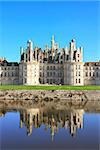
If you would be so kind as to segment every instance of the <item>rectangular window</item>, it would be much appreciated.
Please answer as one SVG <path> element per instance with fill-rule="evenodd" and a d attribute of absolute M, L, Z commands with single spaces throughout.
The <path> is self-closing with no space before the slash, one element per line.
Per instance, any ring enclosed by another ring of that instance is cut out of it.
<path fill-rule="evenodd" d="M 4 75 L 6 78 L 6 71 Z"/>
<path fill-rule="evenodd" d="M 86 76 L 87 78 L 88 74 L 86 71 Z"/>
<path fill-rule="evenodd" d="M 55 72 L 53 72 L 54 77 L 55 76 Z"/>
<path fill-rule="evenodd" d="M 52 84 L 52 79 L 50 79 L 50 84 Z"/>
<path fill-rule="evenodd" d="M 52 76 L 52 72 L 50 72 L 50 76 Z"/>
<path fill-rule="evenodd" d="M 55 83 L 55 79 L 53 79 L 53 83 Z"/>
<path fill-rule="evenodd" d="M 25 77 L 24 81 L 26 84 L 27 81 Z"/>
<path fill-rule="evenodd" d="M 49 66 L 47 66 L 47 70 L 49 70 Z"/>
<path fill-rule="evenodd" d="M 53 66 L 54 71 L 55 70 L 55 66 Z"/>
<path fill-rule="evenodd" d="M 52 70 L 52 66 L 50 66 L 51 71 Z"/>
<path fill-rule="evenodd" d="M 40 76 L 41 78 L 42 74 L 40 71 Z"/>
<path fill-rule="evenodd" d="M 98 77 L 99 76 L 97 71 L 96 73 L 96 77 Z"/>
<path fill-rule="evenodd" d="M 80 80 L 79 78 L 79 82 L 80 84 Z"/>
<path fill-rule="evenodd" d="M 1 73 L 1 78 L 3 75 L 3 73 Z"/>
<path fill-rule="evenodd" d="M 47 72 L 47 76 L 49 76 L 49 72 Z"/>
<path fill-rule="evenodd" d="M 76 78 L 76 82 L 77 84 L 77 80 Z"/>

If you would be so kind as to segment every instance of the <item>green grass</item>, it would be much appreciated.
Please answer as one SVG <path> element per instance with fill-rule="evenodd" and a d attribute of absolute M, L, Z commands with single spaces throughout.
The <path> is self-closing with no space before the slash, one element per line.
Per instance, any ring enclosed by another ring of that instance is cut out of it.
<path fill-rule="evenodd" d="M 0 90 L 100 90 L 100 86 L 54 86 L 52 85 L 48 86 L 42 85 L 44 86 L 31 86 L 17 85 L 2 85 L 1 87 L 0 85 Z"/>

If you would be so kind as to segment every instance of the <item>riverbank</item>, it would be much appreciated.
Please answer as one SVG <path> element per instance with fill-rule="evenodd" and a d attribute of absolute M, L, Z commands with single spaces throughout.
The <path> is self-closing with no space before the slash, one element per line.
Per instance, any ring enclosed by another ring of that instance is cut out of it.
<path fill-rule="evenodd" d="M 54 101 L 65 100 L 82 101 L 89 100 L 100 100 L 100 90 L 0 90 L 0 100 L 33 100 L 34 102 L 43 101 L 47 101 L 45 102 L 56 100 Z"/>
<path fill-rule="evenodd" d="M 98 90 L 61 90 L 1 90 L 0 93 L 0 108 L 6 109 L 4 108 L 11 109 L 22 109 L 29 108 L 27 109 L 34 108 L 38 108 L 55 109 L 84 109 L 89 112 L 89 111 L 93 111 L 100 112 L 100 91 Z M 91 106 L 91 110 L 90 108 Z"/>

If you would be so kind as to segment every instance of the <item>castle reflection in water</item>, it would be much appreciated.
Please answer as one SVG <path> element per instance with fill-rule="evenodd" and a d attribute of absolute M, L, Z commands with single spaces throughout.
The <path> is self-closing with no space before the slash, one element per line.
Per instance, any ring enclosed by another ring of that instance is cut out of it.
<path fill-rule="evenodd" d="M 75 135 L 78 128 L 83 128 L 83 116 L 84 110 L 82 109 L 78 109 L 62 110 L 49 110 L 51 111 L 44 110 L 46 111 L 37 108 L 33 108 L 31 109 L 19 110 L 20 114 L 20 118 L 19 127 L 22 128 L 24 124 L 25 125 L 27 132 L 27 134 L 28 136 L 32 134 L 32 130 L 34 125 L 34 128 L 39 128 L 42 124 L 43 123 L 45 127 L 45 130 L 48 130 L 49 127 L 50 131 L 50 132 L 52 140 L 53 140 L 55 134 L 58 133 L 58 129 L 60 128 L 64 128 L 69 130 L 70 134 L 73 136 Z M 2 111 L 1 114 L 4 114 Z"/>
<path fill-rule="evenodd" d="M 58 126 L 59 124 L 61 128 L 69 129 L 71 135 L 74 136 L 76 134 L 77 128 L 81 128 L 82 130 L 83 126 L 83 115 L 84 111 L 83 109 L 79 110 L 80 109 L 76 110 L 57 110 L 53 112 L 54 111 L 42 111 L 36 108 L 37 109 L 28 109 L 24 111 L 20 111 L 20 128 L 22 128 L 23 124 L 24 123 L 27 129 L 27 135 L 31 135 L 32 133 L 32 129 L 34 124 L 34 128 L 39 128 L 43 122 L 45 126 L 45 130 L 48 130 L 46 129 L 50 128 L 51 136 L 53 140 L 54 134 L 56 134 L 58 131 Z"/>

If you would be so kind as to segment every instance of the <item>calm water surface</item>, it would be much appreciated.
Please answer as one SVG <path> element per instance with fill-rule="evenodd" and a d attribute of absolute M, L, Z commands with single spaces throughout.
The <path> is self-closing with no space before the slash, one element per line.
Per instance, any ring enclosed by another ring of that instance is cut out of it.
<path fill-rule="evenodd" d="M 79 150 L 83 149 L 90 150 L 99 150 L 100 148 L 100 113 L 94 113 L 96 112 L 91 113 L 87 113 L 82 109 L 59 110 L 46 110 L 44 111 L 37 108 L 30 108 L 32 109 L 18 110 L 4 110 L 4 109 L 0 111 L 0 147 L 2 150 L 5 149 L 13 149 L 11 150 L 18 149 L 49 149 L 74 149 Z"/>

